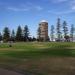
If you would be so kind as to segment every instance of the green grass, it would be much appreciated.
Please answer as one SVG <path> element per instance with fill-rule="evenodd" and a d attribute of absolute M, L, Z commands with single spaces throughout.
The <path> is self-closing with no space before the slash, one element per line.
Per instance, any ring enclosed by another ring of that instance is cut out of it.
<path fill-rule="evenodd" d="M 30 57 L 31 58 L 32 56 L 32 58 L 36 57 L 45 56 L 75 56 L 75 51 L 74 46 L 75 48 L 75 43 L 43 43 L 39 42 L 41 43 L 17 43 L 13 44 L 11 48 L 10 48 L 8 44 L 1 44 L 0 47 L 0 52 L 1 50 L 0 55 L 6 56 L 19 58 L 23 58 Z"/>
<path fill-rule="evenodd" d="M 30 42 L 25 43 L 23 42 L 18 42 L 20 43 L 15 43 L 11 46 L 13 47 L 9 47 L 9 44 L 7 43 L 0 44 L 0 66 L 1 68 L 5 68 L 19 72 L 24 74 L 27 73 L 34 75 L 51 75 L 49 74 L 54 75 L 63 75 L 61 74 L 65 75 L 65 72 L 68 75 L 71 70 L 71 72 L 73 71 L 72 67 L 75 66 L 74 64 L 71 64 L 73 62 L 73 58 L 75 61 L 75 43 L 70 42 L 72 43 L 67 42 L 69 43 L 65 42 L 67 43 L 61 42 L 63 43 L 59 42 L 61 43 L 55 42 L 32 42 L 28 43 Z M 68 62 L 69 64 L 67 64 Z"/>

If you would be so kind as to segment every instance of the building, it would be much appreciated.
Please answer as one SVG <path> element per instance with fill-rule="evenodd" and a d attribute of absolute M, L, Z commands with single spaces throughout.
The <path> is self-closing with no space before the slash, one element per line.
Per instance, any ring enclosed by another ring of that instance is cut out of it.
<path fill-rule="evenodd" d="M 48 22 L 46 20 L 42 20 L 39 24 L 40 34 L 39 32 L 38 38 L 42 41 L 48 41 L 49 40 L 48 33 Z"/>

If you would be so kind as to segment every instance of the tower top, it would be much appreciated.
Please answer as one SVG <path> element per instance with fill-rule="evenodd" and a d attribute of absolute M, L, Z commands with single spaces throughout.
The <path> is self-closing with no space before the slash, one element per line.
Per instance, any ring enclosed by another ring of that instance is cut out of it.
<path fill-rule="evenodd" d="M 41 20 L 40 23 L 44 22 L 48 23 L 49 22 L 45 20 Z"/>

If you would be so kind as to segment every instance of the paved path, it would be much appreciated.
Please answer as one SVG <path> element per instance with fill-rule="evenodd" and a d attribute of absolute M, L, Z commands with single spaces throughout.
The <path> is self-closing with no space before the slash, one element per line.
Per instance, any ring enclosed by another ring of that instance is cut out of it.
<path fill-rule="evenodd" d="M 0 69 L 0 75 L 23 75 L 21 74 L 20 74 L 16 72 L 11 71 L 3 69 Z"/>

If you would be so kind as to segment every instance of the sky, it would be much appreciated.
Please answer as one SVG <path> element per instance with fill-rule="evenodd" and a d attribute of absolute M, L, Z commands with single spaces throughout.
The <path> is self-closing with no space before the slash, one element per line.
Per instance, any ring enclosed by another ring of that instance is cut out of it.
<path fill-rule="evenodd" d="M 47 20 L 49 24 L 49 35 L 50 33 L 50 26 L 52 25 L 56 25 L 57 21 L 57 18 L 61 18 L 61 23 L 65 20 L 66 20 L 69 26 L 69 28 L 71 24 L 75 24 L 75 0 L 0 0 L 0 31 L 2 32 L 4 28 L 5 27 L 9 27 L 11 31 L 12 30 L 14 29 L 15 31 L 20 24 L 22 28 L 26 25 L 28 25 L 30 31 L 30 35 L 33 36 L 37 37 L 35 36 L 37 36 L 37 31 L 39 22 L 42 20 Z"/>

